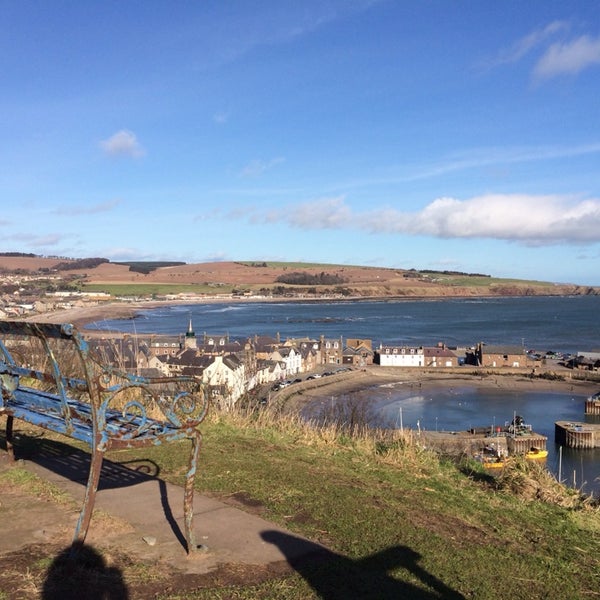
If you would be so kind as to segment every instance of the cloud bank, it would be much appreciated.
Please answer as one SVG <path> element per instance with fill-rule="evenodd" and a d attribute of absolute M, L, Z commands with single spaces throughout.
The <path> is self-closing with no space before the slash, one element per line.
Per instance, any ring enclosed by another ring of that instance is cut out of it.
<path fill-rule="evenodd" d="M 357 229 L 376 234 L 416 235 L 447 239 L 489 239 L 510 241 L 532 246 L 564 244 L 583 244 L 600 242 L 600 199 L 577 200 L 570 197 L 514 194 L 491 194 L 464 200 L 449 198 L 438 198 L 417 212 L 405 211 L 390 207 L 358 212 L 353 210 L 342 197 L 324 198 L 284 209 L 253 216 L 251 221 L 266 223 L 282 222 L 291 227 L 309 230 Z"/>

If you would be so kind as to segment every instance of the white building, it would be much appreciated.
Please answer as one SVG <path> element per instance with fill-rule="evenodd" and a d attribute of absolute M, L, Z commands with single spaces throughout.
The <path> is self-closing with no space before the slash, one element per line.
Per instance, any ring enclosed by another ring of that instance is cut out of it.
<path fill-rule="evenodd" d="M 392 346 L 382 346 L 376 351 L 375 362 L 378 362 L 380 366 L 411 367 L 424 367 L 424 351 L 422 347 Z"/>

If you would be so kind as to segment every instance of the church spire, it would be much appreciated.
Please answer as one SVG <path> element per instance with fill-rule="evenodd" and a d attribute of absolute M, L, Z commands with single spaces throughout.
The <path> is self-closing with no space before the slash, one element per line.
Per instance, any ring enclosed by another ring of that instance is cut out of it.
<path fill-rule="evenodd" d="M 192 322 L 192 318 L 190 313 L 190 315 L 188 329 L 186 336 L 187 338 L 191 338 L 195 337 L 195 333 L 193 329 Z"/>
<path fill-rule="evenodd" d="M 184 341 L 185 348 L 197 348 L 197 343 L 195 333 L 193 329 L 191 314 L 190 315 L 188 329 L 185 335 L 185 343 Z"/>

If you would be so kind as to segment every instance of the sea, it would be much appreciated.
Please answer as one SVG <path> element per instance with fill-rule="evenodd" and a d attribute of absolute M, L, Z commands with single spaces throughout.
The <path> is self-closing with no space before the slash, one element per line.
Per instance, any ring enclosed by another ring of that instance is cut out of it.
<path fill-rule="evenodd" d="M 186 332 L 191 321 L 195 334 L 228 335 L 233 339 L 244 339 L 258 335 L 286 338 L 352 338 L 371 339 L 374 347 L 387 344 L 416 346 L 443 343 L 451 347 L 467 348 L 482 342 L 492 345 L 516 345 L 538 352 L 564 355 L 600 351 L 600 296 L 575 296 L 571 297 L 532 297 L 465 299 L 351 301 L 222 302 L 186 305 L 172 305 L 132 312 L 131 318 L 89 323 L 88 328 L 143 334 L 155 333 L 176 335 Z M 422 390 L 403 382 L 399 372 L 399 383 L 356 392 L 356 397 L 369 403 L 369 411 L 381 426 L 418 428 L 442 431 L 455 431 L 484 426 L 501 426 L 518 414 L 538 432 L 548 437 L 548 469 L 566 484 L 596 496 L 600 496 L 600 448 L 585 450 L 560 449 L 554 442 L 554 422 L 558 420 L 598 422 L 584 415 L 584 395 L 562 391 L 503 391 L 480 387 L 476 383 L 448 389 Z M 320 399 L 304 410 L 318 411 Z"/>

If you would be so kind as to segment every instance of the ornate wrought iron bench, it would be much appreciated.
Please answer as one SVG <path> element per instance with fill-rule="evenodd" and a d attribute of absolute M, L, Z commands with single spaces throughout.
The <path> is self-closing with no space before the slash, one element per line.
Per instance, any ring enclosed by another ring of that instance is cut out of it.
<path fill-rule="evenodd" d="M 119 369 L 100 363 L 81 334 L 71 324 L 52 324 L 17 321 L 0 321 L 0 415 L 6 415 L 6 447 L 10 458 L 14 460 L 13 437 L 13 420 L 18 419 L 85 443 L 91 449 L 91 460 L 84 500 L 74 535 L 74 543 L 83 543 L 89 528 L 105 452 L 112 449 L 152 446 L 187 438 L 192 441 L 184 494 L 184 528 L 188 554 L 196 549 L 193 526 L 193 504 L 194 482 L 201 442 L 201 434 L 198 427 L 207 413 L 208 397 L 201 383 L 190 377 L 149 378 L 125 373 Z"/>

